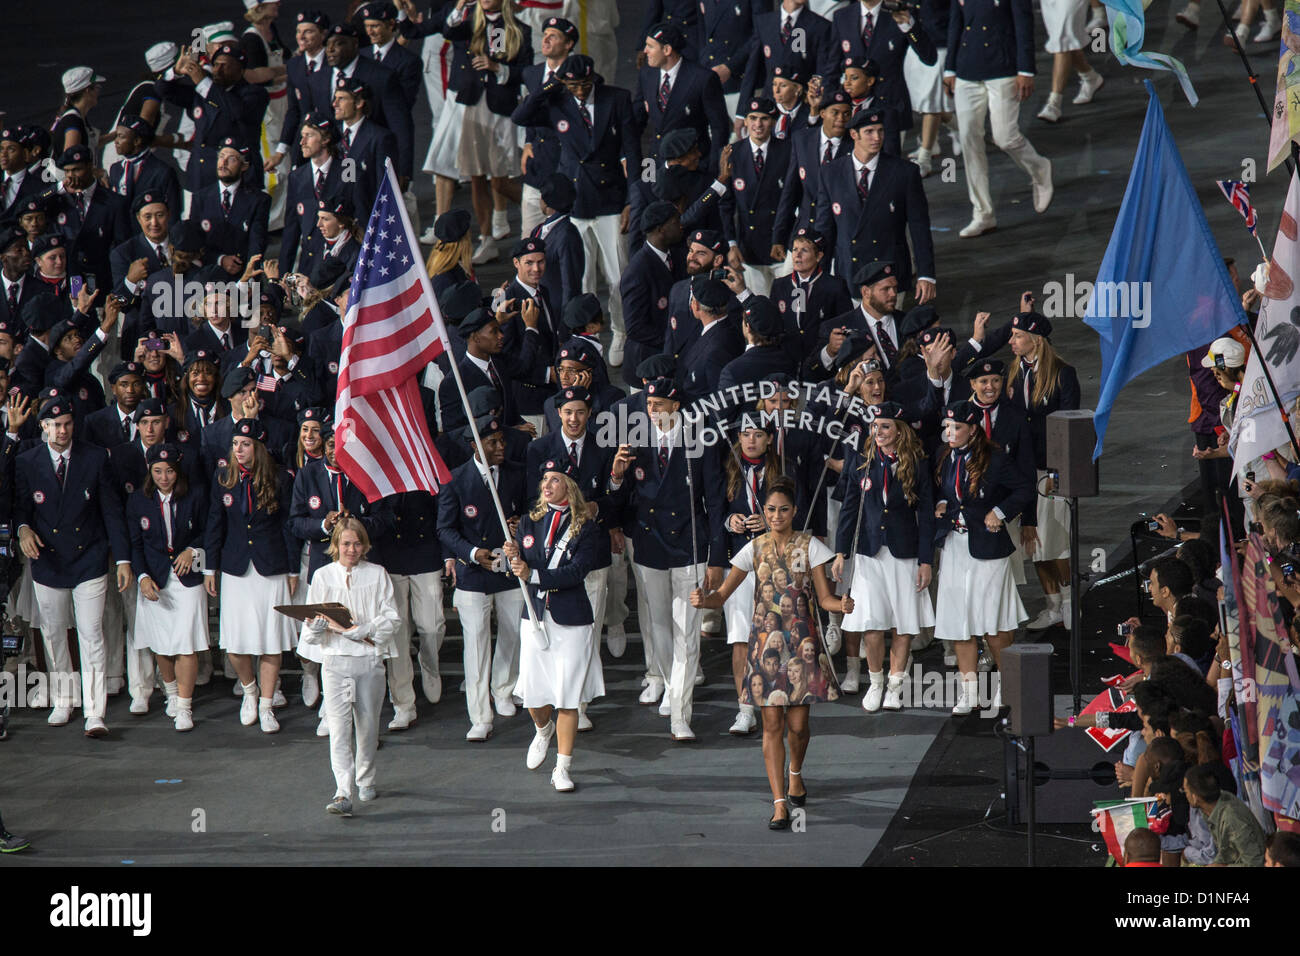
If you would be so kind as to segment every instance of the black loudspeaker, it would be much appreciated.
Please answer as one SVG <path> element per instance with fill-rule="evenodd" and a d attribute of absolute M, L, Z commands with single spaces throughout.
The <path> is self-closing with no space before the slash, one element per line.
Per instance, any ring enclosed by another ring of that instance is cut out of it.
<path fill-rule="evenodd" d="M 1093 461 L 1096 439 L 1093 410 L 1082 409 L 1054 412 L 1046 417 L 1046 468 L 1059 474 L 1059 483 L 1054 495 L 1067 498 L 1096 497 L 1099 492 L 1098 464 Z"/>
<path fill-rule="evenodd" d="M 1010 733 L 1018 737 L 1045 737 L 1053 733 L 1053 698 L 1050 669 L 1053 644 L 1013 644 L 1002 651 L 1000 666 L 1002 703 L 1010 708 L 1009 721 Z"/>
<path fill-rule="evenodd" d="M 1123 799 L 1128 793 L 1117 788 L 1113 764 L 1121 758 L 1124 747 L 1118 746 L 1107 754 L 1081 730 L 1064 730 L 1047 737 L 1035 737 L 1036 791 L 1035 819 L 1038 824 L 1069 824 L 1090 823 L 1094 801 Z M 1006 738 L 1005 765 L 1006 808 L 1009 822 L 1017 824 L 1028 822 L 1027 788 L 1028 771 L 1025 751 L 1012 738 Z"/>

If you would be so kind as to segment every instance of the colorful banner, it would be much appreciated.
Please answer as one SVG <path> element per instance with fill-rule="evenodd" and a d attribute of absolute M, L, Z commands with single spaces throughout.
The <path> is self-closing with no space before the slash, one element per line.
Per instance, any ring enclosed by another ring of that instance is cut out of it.
<path fill-rule="evenodd" d="M 1291 156 L 1291 144 L 1300 133 L 1300 63 L 1295 59 L 1300 52 L 1300 0 L 1285 0 L 1281 19 L 1282 33 L 1279 45 L 1279 61 L 1276 78 L 1275 95 L 1268 152 L 1268 171 L 1271 171 Z"/>

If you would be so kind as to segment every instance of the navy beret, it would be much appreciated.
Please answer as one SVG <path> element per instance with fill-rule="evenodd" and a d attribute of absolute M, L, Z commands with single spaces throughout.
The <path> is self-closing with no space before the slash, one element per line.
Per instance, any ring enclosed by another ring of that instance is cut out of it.
<path fill-rule="evenodd" d="M 565 306 L 562 315 L 562 323 L 566 328 L 576 331 L 599 319 L 603 316 L 603 310 L 599 298 L 593 293 L 583 293 L 571 299 Z"/>

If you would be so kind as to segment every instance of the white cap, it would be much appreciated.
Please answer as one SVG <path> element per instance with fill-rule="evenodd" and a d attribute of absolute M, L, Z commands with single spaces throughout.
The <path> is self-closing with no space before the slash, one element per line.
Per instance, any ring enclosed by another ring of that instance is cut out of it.
<path fill-rule="evenodd" d="M 260 5 L 265 1 L 263 0 L 243 0 L 245 8 L 250 11 Z"/>
<path fill-rule="evenodd" d="M 177 45 L 169 40 L 152 45 L 145 53 L 145 58 L 150 70 L 156 73 L 166 70 L 176 62 L 179 52 Z"/>
<path fill-rule="evenodd" d="M 202 28 L 202 33 L 205 43 L 210 45 L 224 39 L 235 39 L 234 27 L 232 22 L 227 21 L 217 23 L 208 25 Z"/>
<path fill-rule="evenodd" d="M 65 94 L 71 95 L 82 91 L 95 84 L 104 82 L 105 78 L 95 73 L 90 67 L 79 66 L 70 69 L 62 74 L 62 84 Z"/>
<path fill-rule="evenodd" d="M 1207 368 L 1223 367 L 1230 368 L 1242 368 L 1246 363 L 1246 348 L 1230 336 L 1214 340 L 1205 356 L 1201 360 L 1202 367 Z"/>

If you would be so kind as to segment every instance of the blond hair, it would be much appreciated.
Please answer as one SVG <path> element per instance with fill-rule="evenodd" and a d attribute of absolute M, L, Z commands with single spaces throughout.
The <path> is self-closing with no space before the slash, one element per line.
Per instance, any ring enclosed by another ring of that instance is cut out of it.
<path fill-rule="evenodd" d="M 341 551 L 340 544 L 342 535 L 347 531 L 352 531 L 357 534 L 363 549 L 362 553 L 363 557 L 371 550 L 371 543 L 364 524 L 357 518 L 350 514 L 339 519 L 332 530 L 327 552 L 333 560 L 338 561 Z"/>
<path fill-rule="evenodd" d="M 468 233 L 460 239 L 454 242 L 436 241 L 426 261 L 426 273 L 432 278 L 450 271 L 458 265 L 467 274 L 473 274 L 472 259 L 472 245 Z"/>
<path fill-rule="evenodd" d="M 1030 397 L 1030 404 L 1035 406 L 1043 403 L 1058 387 L 1063 362 L 1048 339 L 1033 333 L 1028 333 L 1037 343 L 1037 353 L 1033 393 Z M 1007 379 L 1006 387 L 1009 392 L 1021 374 L 1021 363 L 1017 361 L 1012 364 Z"/>
<path fill-rule="evenodd" d="M 505 48 L 503 58 L 497 62 L 513 61 L 518 55 L 523 44 L 523 34 L 515 14 L 515 5 L 513 0 L 503 0 L 500 12 L 505 31 Z M 473 17 L 473 31 L 469 46 L 470 52 L 475 55 L 485 55 L 497 59 L 487 48 L 487 21 L 481 5 L 476 5 Z"/>
<path fill-rule="evenodd" d="M 587 504 L 577 483 L 568 475 L 560 474 L 565 485 L 571 519 L 571 531 L 575 536 L 588 519 Z M 539 492 L 537 501 L 528 516 L 533 520 L 540 520 L 545 514 L 549 505 L 541 498 L 539 482 Z"/>

